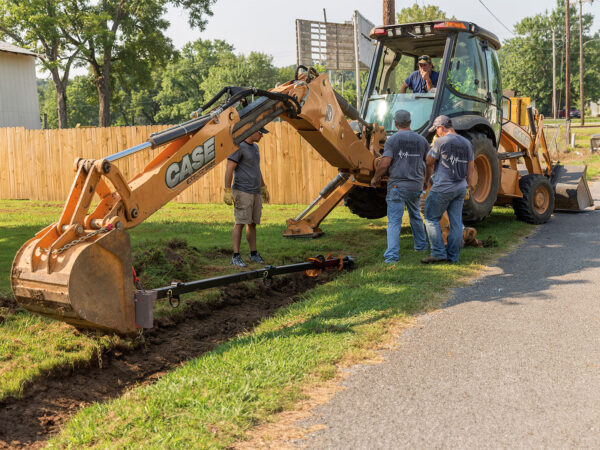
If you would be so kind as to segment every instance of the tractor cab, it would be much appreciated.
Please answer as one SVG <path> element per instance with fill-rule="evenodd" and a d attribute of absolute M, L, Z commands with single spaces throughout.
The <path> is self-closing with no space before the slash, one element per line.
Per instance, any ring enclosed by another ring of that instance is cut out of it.
<path fill-rule="evenodd" d="M 362 114 L 366 121 L 382 124 L 390 134 L 396 131 L 393 121 L 393 113 L 400 108 L 410 112 L 412 119 L 411 128 L 425 136 L 429 135 L 428 128 L 436 116 L 444 114 L 454 118 L 464 117 L 460 120 L 454 120 L 457 131 L 471 129 L 477 124 L 495 143 L 499 142 L 502 108 L 502 93 L 497 52 L 501 45 L 496 36 L 472 23 L 457 21 L 433 21 L 380 27 L 371 30 L 371 38 L 378 42 L 365 94 Z M 402 94 L 402 87 L 411 73 L 418 70 L 418 58 L 422 55 L 429 55 L 433 64 L 433 70 L 439 73 L 438 84 L 427 92 L 411 92 L 409 88 Z"/>

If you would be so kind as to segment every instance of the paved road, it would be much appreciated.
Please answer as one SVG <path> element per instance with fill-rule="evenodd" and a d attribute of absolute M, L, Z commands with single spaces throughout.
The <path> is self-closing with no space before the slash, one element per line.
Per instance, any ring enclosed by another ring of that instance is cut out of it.
<path fill-rule="evenodd" d="M 459 289 L 443 310 L 420 317 L 417 326 L 404 332 L 399 339 L 399 348 L 389 352 L 385 364 L 355 367 L 343 384 L 347 387 L 300 425 L 308 427 L 323 423 L 327 427 L 293 443 L 301 447 L 324 449 L 373 448 L 600 448 L 600 211 L 581 214 L 557 214 L 516 251 L 503 258 L 473 285 Z M 600 183 L 592 187 L 597 205 L 600 200 Z"/>

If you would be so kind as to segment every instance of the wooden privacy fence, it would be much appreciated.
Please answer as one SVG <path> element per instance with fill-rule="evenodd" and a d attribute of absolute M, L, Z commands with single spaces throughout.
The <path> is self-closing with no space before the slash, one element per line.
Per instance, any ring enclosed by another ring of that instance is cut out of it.
<path fill-rule="evenodd" d="M 138 127 L 82 128 L 59 130 L 26 130 L 22 128 L 0 128 L 0 199 L 26 199 L 48 201 L 65 201 L 74 177 L 73 162 L 78 157 L 99 159 L 144 142 L 150 134 L 168 128 L 164 126 L 145 126 Z M 294 203 L 305 204 L 311 202 L 326 183 L 336 176 L 338 170 L 331 166 L 286 122 L 273 122 L 267 126 L 270 132 L 260 141 L 262 173 L 271 195 L 271 203 L 289 204 Z M 224 184 L 225 162 L 222 162 L 176 198 L 177 202 L 192 203 L 222 202 Z M 116 162 L 126 179 L 130 179 L 141 170 L 161 151 L 146 149 Z"/>

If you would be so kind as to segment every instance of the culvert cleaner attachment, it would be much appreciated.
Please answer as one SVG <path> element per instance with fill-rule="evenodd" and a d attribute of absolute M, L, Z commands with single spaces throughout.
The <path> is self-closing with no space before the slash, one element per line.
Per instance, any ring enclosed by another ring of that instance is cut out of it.
<path fill-rule="evenodd" d="M 135 313 L 137 326 L 143 328 L 153 328 L 153 301 L 160 299 L 167 298 L 172 306 L 179 304 L 179 298 L 183 294 L 219 287 L 243 281 L 261 278 L 266 286 L 270 286 L 274 276 L 304 271 L 306 276 L 315 277 L 321 274 L 323 270 L 334 270 L 353 269 L 355 260 L 350 256 L 344 256 L 340 255 L 335 257 L 319 255 L 313 258 L 309 258 L 306 262 L 277 266 L 268 265 L 260 269 L 187 282 L 176 282 L 168 286 L 147 290 L 137 290 L 135 294 Z"/>

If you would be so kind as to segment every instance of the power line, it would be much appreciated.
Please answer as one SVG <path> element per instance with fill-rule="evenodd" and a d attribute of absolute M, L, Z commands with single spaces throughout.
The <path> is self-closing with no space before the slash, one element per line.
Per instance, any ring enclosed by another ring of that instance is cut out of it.
<path fill-rule="evenodd" d="M 516 36 L 514 32 L 510 29 L 499 19 L 494 14 L 483 2 L 482 0 L 478 0 L 481 4 L 502 26 L 514 36 Z"/>

